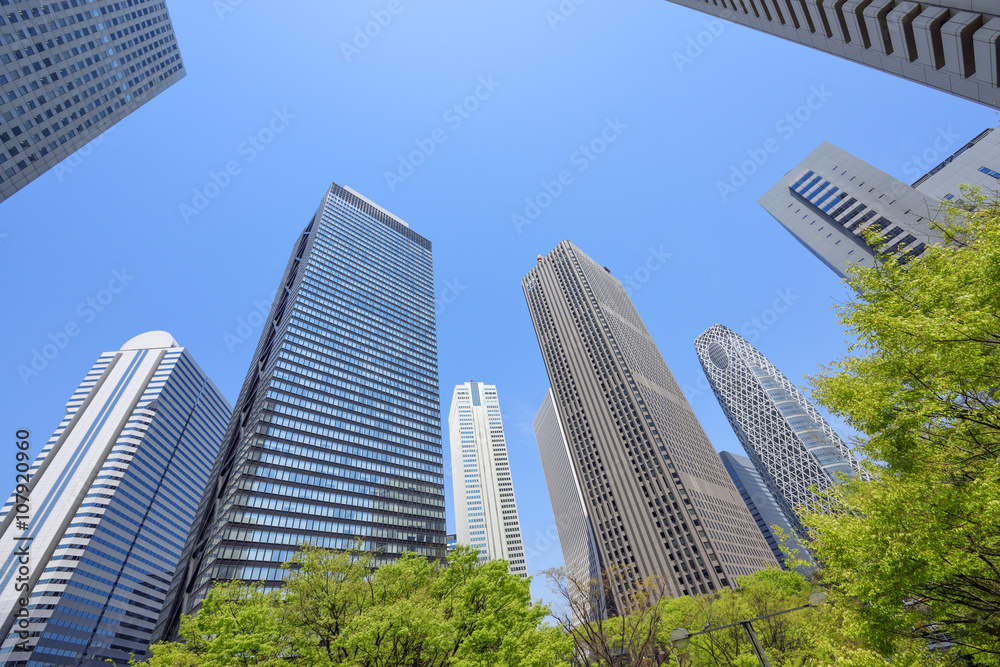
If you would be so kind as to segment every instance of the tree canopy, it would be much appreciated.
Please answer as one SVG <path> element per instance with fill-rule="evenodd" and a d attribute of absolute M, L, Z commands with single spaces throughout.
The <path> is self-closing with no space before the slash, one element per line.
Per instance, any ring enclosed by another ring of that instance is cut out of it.
<path fill-rule="evenodd" d="M 307 546 L 289 564 L 291 571 L 283 589 L 269 591 L 243 582 L 218 582 L 210 591 L 198 613 L 181 621 L 182 643 L 163 643 L 150 646 L 149 667 L 271 667 L 282 665 L 365 667 L 502 667 L 567 665 L 560 657 L 571 654 L 570 640 L 558 629 L 542 624 L 548 608 L 531 604 L 529 582 L 508 573 L 506 561 L 478 562 L 478 550 L 461 546 L 450 556 L 446 567 L 409 552 L 395 562 L 373 569 L 373 555 L 356 551 L 338 553 Z"/>
<path fill-rule="evenodd" d="M 865 436 L 856 445 L 872 476 L 871 482 L 855 479 L 827 491 L 832 511 L 803 517 L 813 541 L 809 548 L 821 563 L 823 584 L 837 597 L 856 601 L 852 620 L 866 639 L 888 656 L 901 637 L 924 637 L 930 647 L 957 644 L 946 659 L 972 659 L 976 665 L 1000 665 L 1000 424 L 996 396 L 1000 372 L 1000 205 L 970 192 L 971 205 L 950 212 L 941 229 L 947 242 L 929 247 L 922 256 L 903 265 L 887 260 L 872 268 L 852 268 L 850 282 L 858 297 L 840 307 L 840 318 L 854 338 L 847 355 L 812 379 L 815 398 Z"/>

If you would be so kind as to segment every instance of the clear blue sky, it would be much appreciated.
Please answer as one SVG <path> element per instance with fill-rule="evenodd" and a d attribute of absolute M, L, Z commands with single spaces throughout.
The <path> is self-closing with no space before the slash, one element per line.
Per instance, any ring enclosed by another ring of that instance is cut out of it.
<path fill-rule="evenodd" d="M 932 147 L 940 132 L 956 135 L 955 149 L 998 120 L 994 111 L 897 78 L 658 0 L 585 1 L 564 21 L 550 22 L 558 0 L 522 3 L 415 2 L 408 0 L 347 3 L 175 0 L 169 5 L 188 76 L 89 146 L 70 169 L 53 169 L 0 206 L 0 262 L 6 319 L 0 362 L 1 434 L 29 427 L 36 455 L 60 420 L 64 404 L 99 354 L 146 330 L 165 329 L 190 351 L 231 402 L 235 401 L 261 327 L 242 343 L 226 342 L 273 292 L 297 235 L 312 216 L 330 181 L 350 186 L 402 218 L 434 244 L 435 277 L 443 299 L 438 322 L 441 392 L 449 402 L 454 383 L 475 379 L 498 385 L 530 572 L 563 563 L 530 423 L 548 385 L 518 281 L 539 255 L 567 237 L 620 278 L 633 277 L 635 304 L 716 448 L 742 451 L 704 379 L 691 342 L 716 321 L 739 331 L 756 317 L 771 321 L 753 342 L 793 380 L 845 353 L 844 335 L 831 306 L 847 294 L 836 278 L 755 203 L 759 195 L 824 139 L 909 182 L 922 172 L 909 161 Z M 723 202 L 716 184 L 770 138 L 780 146 L 759 170 Z M 57 333 L 74 323 L 80 330 L 38 375 L 23 381 L 18 370 Z M 563 189 L 531 223 L 517 228 L 511 220 L 565 170 Z M 115 271 L 126 273 L 128 283 L 99 313 L 85 304 L 106 288 Z M 807 102 L 815 87 L 826 98 L 798 128 L 779 121 Z M 392 17 L 369 42 L 352 43 L 374 12 Z M 195 198 L 232 161 L 235 174 L 205 202 Z M 399 165 L 419 144 L 435 147 L 411 172 Z M 603 134 L 615 140 L 593 159 L 578 151 Z M 13 489 L 13 448 L 1 465 L 4 484 Z M 791 304 L 775 319 L 766 313 L 781 293 Z M 275 132 L 256 148 L 247 140 L 274 123 Z M 205 206 L 186 221 L 181 206 Z"/>

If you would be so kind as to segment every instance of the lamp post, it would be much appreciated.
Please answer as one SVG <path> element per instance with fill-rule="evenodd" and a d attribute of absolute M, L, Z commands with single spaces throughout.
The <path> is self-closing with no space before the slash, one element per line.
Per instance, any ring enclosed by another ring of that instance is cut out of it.
<path fill-rule="evenodd" d="M 733 627 L 738 625 L 743 627 L 761 667 L 771 667 L 767 657 L 753 627 L 752 622 L 823 604 L 827 597 L 826 593 L 819 591 L 815 591 L 809 595 L 809 604 L 789 609 L 780 611 L 750 619 L 743 620 L 713 628 L 707 628 L 699 632 L 689 633 L 685 628 L 675 628 L 671 634 L 671 642 L 677 650 L 682 650 L 689 645 L 691 637 Z"/>

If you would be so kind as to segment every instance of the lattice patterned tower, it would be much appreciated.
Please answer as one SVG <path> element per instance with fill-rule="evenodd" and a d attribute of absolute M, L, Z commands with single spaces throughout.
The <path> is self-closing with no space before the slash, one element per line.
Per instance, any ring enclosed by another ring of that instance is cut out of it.
<path fill-rule="evenodd" d="M 674 596 L 707 592 L 735 584 L 735 577 L 777 564 L 769 548 L 619 280 L 568 241 L 563 241 L 521 280 L 552 389 L 555 406 L 594 529 L 601 571 L 617 570 L 612 592 L 617 609 L 625 609 L 627 591 L 649 577 L 660 577 Z"/>
<path fill-rule="evenodd" d="M 142 660 L 161 609 L 231 413 L 231 407 L 189 353 L 164 332 L 155 331 L 136 336 L 116 351 L 102 354 L 66 405 L 66 415 L 31 467 L 28 529 L 18 524 L 16 495 L 6 502 L 0 528 L 0 618 L 3 635 L 0 662 L 4 667 L 103 667 L 107 660 L 126 665 L 132 654 Z M 22 605 L 14 582 L 27 571 L 28 605 Z M 19 610 L 27 609 L 28 628 L 20 627 Z M 16 544 L 27 547 L 27 562 L 21 559 Z"/>
<path fill-rule="evenodd" d="M 811 487 L 821 491 L 833 484 L 840 475 L 850 477 L 860 473 L 862 469 L 845 444 L 807 399 L 785 376 L 745 339 L 724 326 L 715 324 L 696 338 L 694 346 L 710 384 L 727 418 L 754 465 L 789 519 L 794 520 L 796 529 L 804 536 L 805 531 L 796 514 L 796 508 L 824 509 L 822 503 Z"/>
<path fill-rule="evenodd" d="M 4 0 L 0 9 L 0 202 L 63 160 L 185 76 L 185 72 L 165 2 L 154 0 L 128 0 L 97 2 L 93 0 L 65 0 L 58 2 Z"/>
<path fill-rule="evenodd" d="M 480 561 L 501 559 L 509 562 L 509 572 L 527 578 L 523 545 L 496 386 L 471 381 L 455 386 L 449 419 L 450 444 L 457 543 L 472 545 L 480 550 Z"/>
<path fill-rule="evenodd" d="M 376 563 L 390 562 L 407 550 L 435 559 L 446 556 L 446 533 L 431 243 L 404 222 L 350 189 L 333 184 L 294 246 L 221 447 L 219 455 L 153 639 L 176 637 L 180 615 L 195 612 L 215 579 L 237 579 L 279 588 L 288 572 L 280 567 L 305 543 L 333 549 L 351 549 L 360 537 L 362 549 L 377 552 Z"/>
<path fill-rule="evenodd" d="M 994 108 L 1000 105 L 1000 49 L 1000 7 L 995 0 L 933 0 L 929 2 L 897 0 L 669 0 L 674 3 L 841 57 Z"/>

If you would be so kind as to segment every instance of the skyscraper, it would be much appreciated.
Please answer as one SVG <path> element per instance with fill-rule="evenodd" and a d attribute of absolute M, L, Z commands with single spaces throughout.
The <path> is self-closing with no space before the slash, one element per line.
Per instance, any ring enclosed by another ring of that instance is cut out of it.
<path fill-rule="evenodd" d="M 724 326 L 715 324 L 694 340 L 697 354 L 711 386 L 727 418 L 755 467 L 784 512 L 802 537 L 805 531 L 796 513 L 799 507 L 822 510 L 824 505 L 812 488 L 823 491 L 841 476 L 851 477 L 859 473 L 861 468 L 844 443 L 813 406 L 785 376 L 746 340 Z"/>
<path fill-rule="evenodd" d="M 0 14 L 0 197 L 1 202 L 186 75 L 165 3 L 154 0 L 132 0 L 92 6 L 82 0 L 70 0 L 59 3 L 4 2 L 6 13 Z"/>
<path fill-rule="evenodd" d="M 568 241 L 563 241 L 522 278 L 522 285 L 551 385 L 555 405 L 587 512 L 593 524 L 601 572 L 613 570 L 620 583 L 613 583 L 611 593 L 622 604 L 627 591 L 649 577 L 660 577 L 673 596 L 707 592 L 735 584 L 735 577 L 777 564 L 774 557 L 631 302 L 621 282 Z"/>
<path fill-rule="evenodd" d="M 723 451 L 719 455 L 725 467 L 779 563 L 785 566 L 787 558 L 781 549 L 782 545 L 799 550 L 795 555 L 800 558 L 809 558 L 807 554 L 797 538 L 799 531 L 797 521 L 787 516 L 751 461 L 747 457 Z M 773 529 L 774 525 L 780 528 L 784 536 L 784 540 L 780 539 Z"/>
<path fill-rule="evenodd" d="M 31 665 L 102 666 L 107 658 L 121 664 L 144 654 L 219 447 L 232 409 L 186 350 L 163 331 L 155 331 L 136 336 L 116 351 L 102 354 L 67 403 L 65 416 L 30 468 L 30 493 L 13 494 L 5 505 L 0 530 L 0 609 L 3 638 L 0 661 L 8 667 Z"/>
<path fill-rule="evenodd" d="M 845 278 L 848 265 L 873 266 L 875 253 L 862 233 L 874 232 L 885 242 L 880 251 L 905 261 L 921 255 L 928 244 L 941 241 L 941 235 L 928 224 L 939 219 L 942 200 L 962 201 L 961 183 L 975 185 L 995 192 L 1000 174 L 1000 132 L 985 130 L 910 186 L 828 142 L 824 142 L 790 171 L 759 199 L 759 203 L 820 260 L 840 276 Z M 913 170 L 913 165 L 908 163 L 904 170 Z"/>
<path fill-rule="evenodd" d="M 409 550 L 431 557 L 444 557 L 446 544 L 442 442 L 440 428 L 431 243 L 394 216 L 353 191 L 333 184 L 294 246 L 230 422 L 153 640 L 176 637 L 180 615 L 195 612 L 215 579 L 237 579 L 279 587 L 287 573 L 279 567 L 306 543 L 337 550 L 359 546 L 378 553 L 377 562 L 384 563 Z"/>
<path fill-rule="evenodd" d="M 998 45 L 1000 37 L 1000 11 L 994 1 L 936 0 L 929 3 L 904 0 L 839 0 L 832 2 L 815 0 L 669 0 L 675 4 L 690 8 L 795 42 L 992 107 L 1000 104 Z"/>
<path fill-rule="evenodd" d="M 602 591 L 603 584 L 594 526 L 585 503 L 581 484 L 575 473 L 568 441 L 562 428 L 551 389 L 549 389 L 533 421 L 533 426 L 563 556 L 574 624 L 595 618 L 580 618 L 580 612 L 587 611 L 589 617 L 600 605 L 581 598 L 595 591 Z"/>
<path fill-rule="evenodd" d="M 522 577 L 527 576 L 523 545 L 496 386 L 472 381 L 455 386 L 449 417 L 449 427 L 457 543 L 471 545 L 479 549 L 481 560 L 506 560 L 509 564 L 509 572 Z"/>

